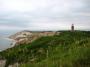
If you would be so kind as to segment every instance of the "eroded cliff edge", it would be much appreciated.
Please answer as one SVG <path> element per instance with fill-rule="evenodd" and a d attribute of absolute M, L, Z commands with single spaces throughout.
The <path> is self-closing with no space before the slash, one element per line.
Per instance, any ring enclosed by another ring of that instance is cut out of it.
<path fill-rule="evenodd" d="M 41 37 L 50 36 L 59 35 L 60 32 L 50 31 L 33 31 L 23 30 L 25 31 L 17 32 L 17 33 L 10 36 L 8 37 L 15 40 L 16 42 L 16 44 L 20 44 L 24 43 L 27 44 L 25 43 L 30 43 L 35 40 Z"/>

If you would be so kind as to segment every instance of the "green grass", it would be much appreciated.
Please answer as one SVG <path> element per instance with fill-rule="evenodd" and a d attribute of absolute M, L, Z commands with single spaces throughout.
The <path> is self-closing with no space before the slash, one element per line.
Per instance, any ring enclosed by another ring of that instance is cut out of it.
<path fill-rule="evenodd" d="M 18 62 L 20 67 L 90 67 L 90 32 L 86 32 L 82 31 L 84 32 L 78 31 L 72 32 L 66 31 L 68 32 L 63 32 L 58 35 L 52 36 L 42 37 L 36 40 L 30 44 L 22 44 L 17 46 L 13 48 L 11 48 L 7 50 L 0 53 L 0 57 L 7 60 L 6 65 L 6 67 L 11 64 Z"/>

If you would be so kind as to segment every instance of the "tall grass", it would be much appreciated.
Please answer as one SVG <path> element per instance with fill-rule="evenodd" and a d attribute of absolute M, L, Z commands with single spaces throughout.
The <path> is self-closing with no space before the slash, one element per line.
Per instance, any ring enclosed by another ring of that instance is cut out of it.
<path fill-rule="evenodd" d="M 7 66 L 14 63 L 18 62 L 20 67 L 77 67 L 75 66 L 80 67 L 90 67 L 90 57 L 89 59 L 90 55 L 90 32 L 83 32 L 79 31 L 73 32 L 67 32 L 69 31 L 60 33 L 60 35 L 51 36 L 50 38 L 50 36 L 44 37 L 42 37 L 36 40 L 30 44 L 22 44 L 15 47 L 7 50 L 0 53 L 0 57 L 7 60 L 6 66 Z"/>

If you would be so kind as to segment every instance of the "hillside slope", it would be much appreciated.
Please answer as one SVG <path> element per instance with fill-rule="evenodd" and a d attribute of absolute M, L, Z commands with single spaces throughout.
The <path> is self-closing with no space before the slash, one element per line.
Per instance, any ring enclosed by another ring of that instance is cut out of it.
<path fill-rule="evenodd" d="M 24 44 L 16 46 L 0 53 L 0 57 L 1 59 L 5 59 L 7 60 L 6 65 L 6 67 L 7 67 L 12 64 L 12 65 L 16 63 L 18 63 L 19 67 L 77 67 L 75 66 L 80 67 L 90 67 L 90 32 L 84 32 L 78 31 L 74 32 L 70 32 L 66 31 L 68 32 L 63 32 L 59 35 L 51 36 L 42 37 L 36 40 L 30 44 Z"/>

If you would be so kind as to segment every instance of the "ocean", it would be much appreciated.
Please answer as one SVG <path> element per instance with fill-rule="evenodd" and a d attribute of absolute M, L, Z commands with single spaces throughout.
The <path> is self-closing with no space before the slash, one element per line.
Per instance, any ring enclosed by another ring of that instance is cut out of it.
<path fill-rule="evenodd" d="M 0 38 L 0 51 L 2 51 L 9 48 L 13 47 L 15 45 L 15 41 L 11 39 L 7 38 Z"/>

